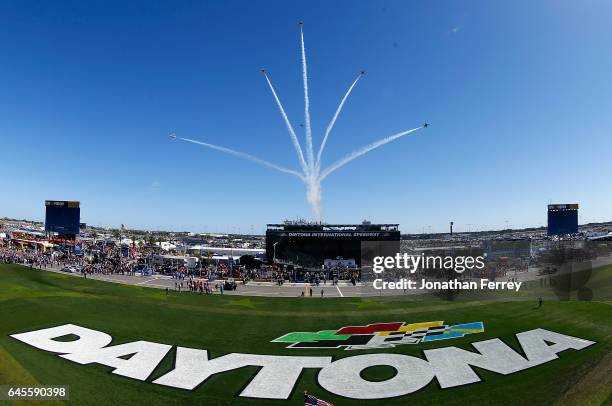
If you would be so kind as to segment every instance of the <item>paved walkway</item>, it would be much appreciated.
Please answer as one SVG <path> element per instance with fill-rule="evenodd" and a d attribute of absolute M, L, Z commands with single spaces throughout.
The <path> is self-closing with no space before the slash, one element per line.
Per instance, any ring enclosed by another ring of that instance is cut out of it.
<path fill-rule="evenodd" d="M 236 291 L 231 291 L 225 290 L 223 294 L 232 295 L 257 296 L 272 297 L 299 297 L 303 291 L 308 298 L 310 284 L 300 283 L 286 283 L 280 286 L 272 282 L 250 282 L 244 285 L 238 281 L 238 287 Z M 143 276 L 136 276 L 116 274 L 109 275 L 99 274 L 88 274 L 87 279 L 154 288 L 175 290 L 175 281 L 172 277 L 163 275 Z M 321 290 L 323 290 L 323 297 L 354 297 L 365 296 L 364 291 L 365 288 L 359 285 L 355 286 L 346 282 L 340 282 L 338 286 L 335 286 L 330 283 L 312 286 L 313 293 L 313 297 L 321 297 Z M 54 272 L 81 278 L 84 278 L 81 274 L 62 272 L 60 267 L 53 267 L 51 268 L 38 268 L 42 270 Z M 183 281 L 183 292 L 187 291 L 187 281 Z M 378 295 L 377 291 L 370 294 Z"/>
<path fill-rule="evenodd" d="M 421 294 L 425 292 L 418 290 L 411 291 L 395 290 L 375 290 L 371 284 L 354 286 L 347 282 L 340 282 L 336 286 L 329 283 L 316 286 L 303 283 L 286 283 L 280 286 L 272 282 L 250 282 L 245 285 L 239 283 L 236 291 L 223 291 L 227 295 L 257 296 L 268 297 L 300 297 L 303 291 L 306 297 L 310 297 L 310 288 L 312 288 L 312 298 L 320 298 L 323 290 L 323 297 L 362 297 L 385 296 L 399 296 L 407 294 Z M 172 277 L 163 275 L 143 276 L 136 276 L 115 274 L 111 275 L 97 274 L 88 274 L 87 278 L 97 280 L 153 288 L 175 290 L 175 281 Z M 515 277 L 513 273 L 509 273 L 505 278 L 499 278 L 498 281 L 506 281 L 514 277 L 519 281 L 525 282 L 537 280 L 541 278 L 547 278 L 551 275 L 538 275 L 538 269 L 531 266 L 527 272 L 518 273 Z M 596 258 L 592 261 L 577 264 L 576 268 L 589 267 L 597 267 L 612 264 L 612 257 Z M 55 272 L 82 278 L 82 274 L 73 274 L 64 272 L 58 267 L 40 268 L 41 270 Z M 183 292 L 187 292 L 187 282 L 183 281 Z"/>

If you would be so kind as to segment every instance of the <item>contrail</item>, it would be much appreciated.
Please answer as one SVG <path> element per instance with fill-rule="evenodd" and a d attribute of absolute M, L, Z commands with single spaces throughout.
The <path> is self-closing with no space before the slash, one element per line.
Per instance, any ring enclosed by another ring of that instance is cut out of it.
<path fill-rule="evenodd" d="M 185 138 L 177 137 L 171 134 L 171 138 L 176 138 L 188 142 L 200 145 L 216 150 L 232 155 L 246 159 L 267 167 L 286 173 L 296 176 L 304 181 L 304 176 L 300 173 L 296 171 L 286 168 L 280 166 L 265 160 L 259 158 L 249 154 L 245 153 L 221 146 L 216 145 L 200 141 Z"/>
<path fill-rule="evenodd" d="M 323 151 L 330 133 L 342 109 L 345 102 L 355 86 L 360 79 L 364 74 L 363 70 L 353 82 L 342 99 L 334 115 L 327 128 L 322 142 L 318 152 L 317 157 L 316 163 L 317 171 L 320 170 L 321 159 Z"/>
<path fill-rule="evenodd" d="M 351 161 L 365 154 L 370 151 L 395 140 L 418 130 L 426 126 L 422 126 L 413 129 L 407 130 L 391 136 L 386 137 L 380 140 L 366 146 L 350 154 L 338 161 L 333 164 L 324 170 L 319 177 L 319 181 L 323 180 L 332 173 L 341 167 L 345 165 Z"/>
<path fill-rule="evenodd" d="M 309 173 L 308 166 L 305 162 L 303 152 L 294 130 L 283 107 L 281 102 L 265 70 L 262 70 L 268 84 L 283 118 L 287 127 L 299 160 L 301 166 L 304 174 Z"/>
<path fill-rule="evenodd" d="M 312 173 L 314 171 L 314 161 L 312 139 L 312 135 L 310 113 L 309 104 L 310 106 L 308 86 L 307 66 L 303 30 L 303 24 L 301 21 L 300 24 L 301 52 L 302 60 L 303 86 L 304 92 L 304 107 L 305 123 L 306 145 L 308 164 Z"/>
<path fill-rule="evenodd" d="M 309 97 L 307 65 L 303 27 L 304 23 L 300 22 L 300 33 L 302 72 L 303 79 L 306 153 L 306 160 L 299 140 L 270 79 L 265 70 L 261 70 L 272 93 L 287 128 L 297 156 L 302 172 L 286 168 L 243 152 L 205 142 L 184 138 L 178 138 L 184 141 L 200 145 L 248 160 L 284 173 L 290 174 L 297 177 L 303 181 L 306 187 L 306 194 L 307 200 L 311 207 L 316 221 L 321 223 L 322 219 L 321 201 L 322 197 L 322 181 L 332 173 L 353 160 L 377 148 L 429 125 L 426 123 L 419 127 L 392 135 L 370 144 L 348 155 L 331 165 L 321 172 L 321 163 L 324 150 L 330 134 L 342 110 L 344 105 L 352 91 L 365 72 L 361 71 L 347 90 L 340 102 L 326 129 L 315 161 L 314 157 Z M 169 138 L 176 139 L 176 135 L 172 133 Z"/>

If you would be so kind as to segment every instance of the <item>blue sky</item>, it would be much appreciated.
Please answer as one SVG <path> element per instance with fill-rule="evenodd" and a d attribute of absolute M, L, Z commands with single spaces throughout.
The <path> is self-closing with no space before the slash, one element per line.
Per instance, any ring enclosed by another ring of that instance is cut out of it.
<path fill-rule="evenodd" d="M 372 141 L 428 121 L 432 127 L 365 155 L 333 174 L 323 183 L 323 209 L 326 222 L 399 222 L 403 232 L 444 231 L 453 219 L 457 230 L 512 227 L 545 225 L 547 203 L 581 203 L 581 222 L 611 219 L 612 129 L 612 4 L 608 1 L 526 1 L 501 2 L 469 1 L 233 1 L 221 2 L 5 1 L 0 3 L 0 188 L 0 216 L 43 219 L 45 199 L 81 200 L 82 220 L 94 225 L 218 232 L 263 232 L 266 223 L 297 217 L 312 218 L 303 186 L 296 178 L 198 146 L 169 140 L 168 133 L 224 145 L 297 169 L 298 165 L 287 132 L 259 69 L 266 67 L 294 125 L 304 123 L 298 21 L 305 21 L 314 140 L 317 146 L 339 100 L 360 69 L 368 72 L 353 92 L 329 140 L 324 160 L 327 164 Z"/>

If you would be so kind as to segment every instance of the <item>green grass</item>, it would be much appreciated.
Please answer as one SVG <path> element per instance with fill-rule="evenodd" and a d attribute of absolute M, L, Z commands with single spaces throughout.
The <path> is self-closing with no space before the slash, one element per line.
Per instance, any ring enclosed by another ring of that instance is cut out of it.
<path fill-rule="evenodd" d="M 113 344 L 143 340 L 208 350 L 213 358 L 231 352 L 288 355 L 331 355 L 337 358 L 367 353 L 363 351 L 286 349 L 282 343 L 270 343 L 272 339 L 293 331 L 316 331 L 377 322 L 442 320 L 451 324 L 481 321 L 485 322 L 485 332 L 437 344 L 431 343 L 370 352 L 389 352 L 421 356 L 421 350 L 452 345 L 470 350 L 470 342 L 498 337 L 515 348 L 519 348 L 513 334 L 539 327 L 596 341 L 596 345 L 581 351 L 564 351 L 558 360 L 508 376 L 479 370 L 484 382 L 440 391 L 433 380 L 425 389 L 404 397 L 367 402 L 380 405 L 421 404 L 555 404 L 600 404 L 610 401 L 609 362 L 612 345 L 612 302 L 545 301 L 543 308 L 536 309 L 535 296 L 513 301 L 446 301 L 434 298 L 416 300 L 407 297 L 358 299 L 354 298 L 272 298 L 192 295 L 188 293 L 166 295 L 163 290 L 121 285 L 53 273 L 36 271 L 13 265 L 0 265 L 0 384 L 70 384 L 70 404 L 227 404 L 283 404 L 283 401 L 247 399 L 237 396 L 257 370 L 252 366 L 214 376 L 194 391 L 187 391 L 149 383 L 171 369 L 175 351 L 171 351 L 147 382 L 141 382 L 111 374 L 109 368 L 98 365 L 79 365 L 10 338 L 10 334 L 71 323 L 105 332 L 113 336 Z M 300 405 L 304 389 L 337 405 L 359 405 L 365 403 L 337 397 L 320 388 L 316 382 L 316 370 L 306 369 L 287 404 Z M 372 380 L 389 378 L 388 367 L 367 369 L 362 376 Z M 612 273 L 610 267 L 603 272 L 608 278 Z M 598 372 L 606 368 L 603 379 Z"/>

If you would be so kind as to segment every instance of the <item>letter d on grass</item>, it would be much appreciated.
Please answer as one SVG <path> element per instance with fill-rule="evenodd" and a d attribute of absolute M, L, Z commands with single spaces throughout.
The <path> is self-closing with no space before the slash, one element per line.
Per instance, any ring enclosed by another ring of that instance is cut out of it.
<path fill-rule="evenodd" d="M 65 325 L 23 333 L 10 335 L 11 337 L 37 348 L 47 351 L 64 354 L 69 353 L 78 353 L 91 351 L 93 349 L 99 349 L 111 343 L 112 337 L 105 333 L 71 324 Z M 68 335 L 76 335 L 79 339 L 68 341 L 59 341 L 54 339 Z"/>

